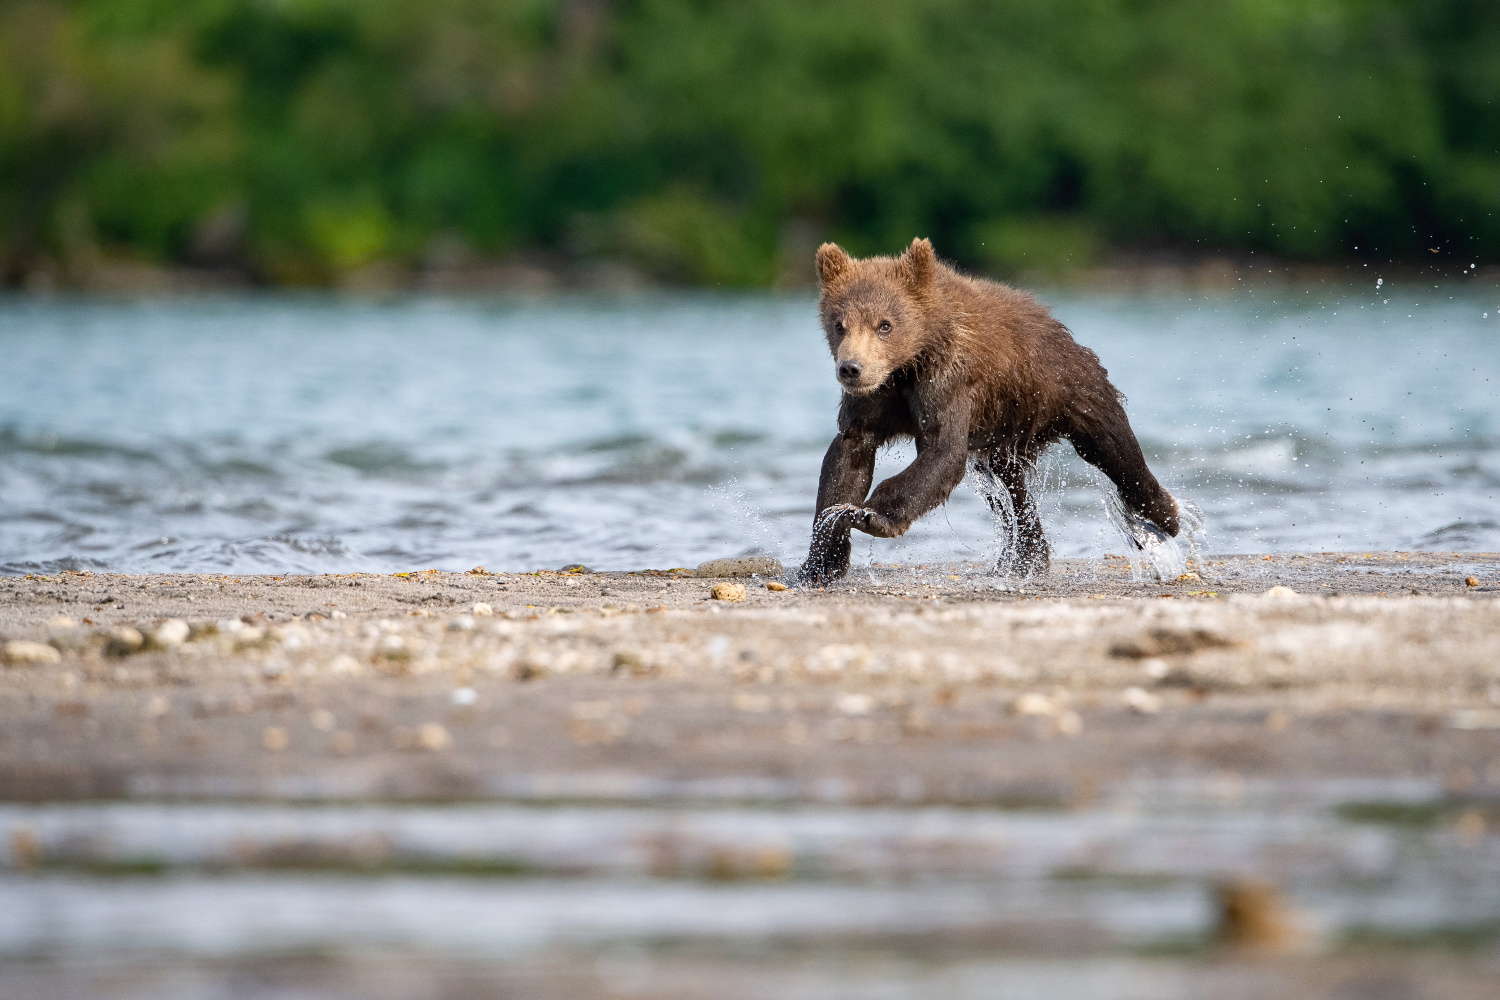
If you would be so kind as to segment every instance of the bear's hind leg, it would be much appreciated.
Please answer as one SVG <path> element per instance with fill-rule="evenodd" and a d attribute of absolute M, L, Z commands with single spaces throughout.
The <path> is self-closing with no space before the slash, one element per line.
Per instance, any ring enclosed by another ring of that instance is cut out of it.
<path fill-rule="evenodd" d="M 1025 579 L 1047 576 L 1050 571 L 1050 550 L 1035 501 L 1027 489 L 1026 480 L 1031 463 L 1018 460 L 991 459 L 981 463 L 978 470 L 988 482 L 984 491 L 998 527 L 1009 536 L 1000 538 L 1002 549 L 995 568 L 999 572 Z"/>
<path fill-rule="evenodd" d="M 1081 458 L 1102 471 L 1115 485 L 1121 500 L 1129 511 L 1151 521 L 1169 536 L 1177 536 L 1180 528 L 1176 501 L 1151 472 L 1123 409 L 1116 399 L 1110 398 L 1094 406 L 1087 420 L 1077 419 L 1066 435 Z"/>

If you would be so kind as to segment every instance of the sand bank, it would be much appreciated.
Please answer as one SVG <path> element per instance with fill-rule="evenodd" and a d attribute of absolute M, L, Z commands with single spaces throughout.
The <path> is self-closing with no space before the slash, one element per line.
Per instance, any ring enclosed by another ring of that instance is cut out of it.
<path fill-rule="evenodd" d="M 1006 591 L 967 566 L 864 569 L 836 587 L 773 591 L 751 578 L 743 602 L 709 600 L 712 582 L 678 572 L 279 577 L 61 575 L 0 581 L 0 629 L 7 640 L 48 644 L 57 654 L 0 671 L 0 797 L 14 799 L 131 795 L 371 797 L 758 797 L 852 801 L 1068 801 L 1128 776 L 1429 777 L 1500 788 L 1500 557 L 1468 554 L 1353 554 L 1212 559 L 1198 580 L 1133 582 L 1124 560 L 1061 563 L 1048 581 Z M 150 637 L 169 618 L 188 623 L 187 635 Z M 1274 585 L 1292 589 L 1292 596 L 1261 596 Z"/>
<path fill-rule="evenodd" d="M 0 580 L 0 800 L 1 979 L 24 995 L 335 996 L 755 997 L 774 996 L 1493 996 L 1500 976 L 1500 556 L 1463 554 L 1352 553 L 1212 559 L 1193 580 L 1140 583 L 1122 560 L 1059 563 L 1049 580 L 1007 590 L 972 567 L 873 567 L 832 588 L 771 590 L 752 577 L 740 602 L 710 599 L 715 581 L 677 572 L 278 577 L 61 575 Z"/>

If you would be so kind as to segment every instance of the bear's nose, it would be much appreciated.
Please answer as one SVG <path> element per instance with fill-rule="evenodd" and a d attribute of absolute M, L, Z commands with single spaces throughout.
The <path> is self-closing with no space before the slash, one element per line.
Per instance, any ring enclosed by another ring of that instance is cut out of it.
<path fill-rule="evenodd" d="M 837 373 L 839 380 L 846 382 L 853 382 L 858 380 L 862 373 L 862 365 L 854 361 L 843 361 L 838 364 Z"/>

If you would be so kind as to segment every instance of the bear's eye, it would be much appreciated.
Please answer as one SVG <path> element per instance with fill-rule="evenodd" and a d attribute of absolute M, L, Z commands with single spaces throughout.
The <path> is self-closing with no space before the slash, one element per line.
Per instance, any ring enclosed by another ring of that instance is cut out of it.
<path fill-rule="evenodd" d="M 845 329 L 843 321 L 840 319 L 835 319 L 833 325 L 835 333 L 841 336 L 845 333 Z"/>
<path fill-rule="evenodd" d="M 888 320 L 882 320 L 878 327 L 878 333 L 882 335 L 889 334 L 893 328 L 891 322 Z"/>

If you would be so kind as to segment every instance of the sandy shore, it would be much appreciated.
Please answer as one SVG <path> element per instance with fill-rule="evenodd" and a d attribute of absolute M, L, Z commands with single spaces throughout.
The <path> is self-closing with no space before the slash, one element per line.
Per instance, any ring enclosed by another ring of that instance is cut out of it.
<path fill-rule="evenodd" d="M 707 580 L 686 572 L 269 576 L 67 574 L 0 579 L 0 899 L 0 979 L 22 996 L 615 997 L 1384 996 L 1487 998 L 1500 982 L 1500 555 L 1350 553 L 1211 559 L 1193 580 L 1135 581 L 1125 560 L 1059 563 L 1047 581 L 1007 590 L 972 566 L 864 568 L 836 587 L 770 590 L 763 579 Z M 743 601 L 711 599 L 720 583 L 744 584 Z"/>
<path fill-rule="evenodd" d="M 132 795 L 372 798 L 736 797 L 854 801 L 1073 801 L 1128 776 L 1431 777 L 1463 790 L 1500 788 L 1500 556 L 1468 554 L 1356 553 L 1212 559 L 1196 581 L 1134 582 L 1124 561 L 1061 562 L 1047 582 L 1007 591 L 970 567 L 873 567 L 829 588 L 770 591 L 756 578 L 739 603 L 709 599 L 712 582 L 679 572 L 276 577 L 58 575 L 0 580 L 0 634 L 55 649 L 0 672 L 0 800 Z M 168 619 L 189 623 L 186 637 L 159 628 Z"/>

